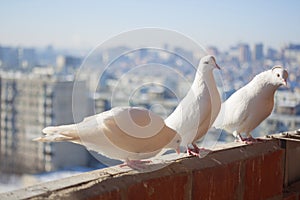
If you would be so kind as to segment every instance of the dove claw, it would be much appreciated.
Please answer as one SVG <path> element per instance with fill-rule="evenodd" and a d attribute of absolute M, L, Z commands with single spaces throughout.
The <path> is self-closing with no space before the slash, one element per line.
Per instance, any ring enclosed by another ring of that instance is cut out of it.
<path fill-rule="evenodd" d="M 246 144 L 252 144 L 266 141 L 266 140 L 258 138 L 254 138 L 251 136 L 250 136 L 246 138 L 241 137 L 241 135 L 238 135 L 237 139 L 234 141 L 239 142 L 244 142 Z"/>
<path fill-rule="evenodd" d="M 192 144 L 194 148 L 192 148 L 188 147 L 187 150 L 188 155 L 196 156 L 202 158 L 206 156 L 207 154 L 211 152 L 211 150 L 204 148 L 199 148 L 197 145 L 193 144 Z"/>

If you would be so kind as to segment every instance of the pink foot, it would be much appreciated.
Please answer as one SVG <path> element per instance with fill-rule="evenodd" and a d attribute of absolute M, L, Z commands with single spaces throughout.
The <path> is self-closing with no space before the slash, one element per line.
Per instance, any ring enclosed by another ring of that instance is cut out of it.
<path fill-rule="evenodd" d="M 239 136 L 237 140 L 234 141 L 240 142 L 244 142 L 246 144 L 252 144 L 256 143 L 263 142 L 266 140 L 258 138 L 253 138 L 252 136 L 246 137 L 248 138 L 244 138 L 240 136 Z"/>
<path fill-rule="evenodd" d="M 150 161 L 136 160 L 132 160 L 126 159 L 125 163 L 121 164 L 120 167 L 125 167 L 127 166 L 133 169 L 139 170 L 141 169 L 145 169 L 145 164 L 150 163 L 152 162 Z"/>
<path fill-rule="evenodd" d="M 188 155 L 191 155 L 196 156 L 201 158 L 206 156 L 207 154 L 211 152 L 211 150 L 203 148 L 199 148 L 197 145 L 193 144 L 192 143 L 193 147 L 193 148 L 188 147 L 187 150 Z"/>

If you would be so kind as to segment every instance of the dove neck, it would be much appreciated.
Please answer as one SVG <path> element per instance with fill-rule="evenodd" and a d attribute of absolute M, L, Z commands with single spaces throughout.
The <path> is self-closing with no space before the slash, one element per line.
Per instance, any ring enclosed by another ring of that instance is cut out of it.
<path fill-rule="evenodd" d="M 192 87 L 195 88 L 199 88 L 204 82 L 209 88 L 211 87 L 213 88 L 214 87 L 216 88 L 215 80 L 213 74 L 213 72 L 211 71 L 204 71 L 206 72 L 197 71 Z"/>
<path fill-rule="evenodd" d="M 265 84 L 262 91 L 261 91 L 263 95 L 267 98 L 268 98 L 268 97 L 273 99 L 273 97 L 278 87 L 270 84 Z"/>
<path fill-rule="evenodd" d="M 261 95 L 267 97 L 265 98 L 272 97 L 272 99 L 274 95 L 279 86 L 274 85 L 270 83 L 267 81 L 265 81 L 265 77 L 259 75 L 255 77 L 252 82 L 252 85 L 249 85 L 256 90 L 256 93 L 261 93 Z"/>

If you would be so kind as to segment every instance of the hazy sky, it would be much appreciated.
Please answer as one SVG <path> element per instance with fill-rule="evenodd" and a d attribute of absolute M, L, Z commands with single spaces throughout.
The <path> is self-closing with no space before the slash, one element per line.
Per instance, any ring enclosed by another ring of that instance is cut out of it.
<path fill-rule="evenodd" d="M 222 48 L 238 42 L 247 42 L 251 44 L 258 42 L 262 42 L 267 46 L 279 47 L 290 42 L 300 43 L 300 0 L 259 0 L 243 1 L 239 0 L 217 1 L 187 0 L 183 1 L 171 0 L 153 0 L 149 1 L 135 0 L 109 0 L 105 1 L 87 0 L 83 1 L 59 0 L 44 1 L 40 0 L 10 0 L 0 2 L 0 45 L 44 46 L 50 44 L 60 48 L 91 48 L 119 33 L 137 28 L 152 27 L 165 28 L 178 31 L 192 38 L 203 45 L 212 44 Z"/>

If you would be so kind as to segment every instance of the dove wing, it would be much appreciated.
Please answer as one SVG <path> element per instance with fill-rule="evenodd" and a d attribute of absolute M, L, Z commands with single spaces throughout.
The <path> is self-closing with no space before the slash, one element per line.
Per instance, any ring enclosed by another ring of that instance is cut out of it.
<path fill-rule="evenodd" d="M 222 103 L 220 112 L 215 122 L 214 126 L 217 128 L 225 129 L 226 131 L 231 132 L 235 130 L 238 125 L 246 119 L 248 115 L 247 111 L 250 99 L 249 95 L 247 95 L 247 91 L 245 88 L 241 88 L 241 89 L 237 91 L 233 94 L 223 103 Z"/>
<path fill-rule="evenodd" d="M 163 148 L 175 137 L 176 133 L 175 131 L 164 125 L 162 129 L 151 137 L 147 138 L 144 138 L 134 137 L 125 132 L 121 129 L 119 128 L 114 119 L 106 119 L 104 122 L 105 125 L 101 127 L 101 129 L 109 141 L 118 148 L 119 148 L 126 151 L 136 153 L 147 153 L 154 152 Z"/>

